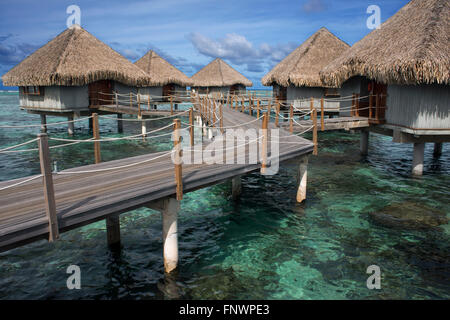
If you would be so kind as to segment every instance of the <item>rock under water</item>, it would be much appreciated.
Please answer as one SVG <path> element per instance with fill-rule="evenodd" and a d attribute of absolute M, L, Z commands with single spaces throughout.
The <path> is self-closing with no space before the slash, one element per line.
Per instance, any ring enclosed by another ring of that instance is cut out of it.
<path fill-rule="evenodd" d="M 379 211 L 368 213 L 372 221 L 380 225 L 392 228 L 406 229 L 411 230 L 417 230 L 435 228 L 441 225 L 449 223 L 445 213 L 434 208 L 421 204 L 413 202 L 402 202 L 400 203 L 393 203 Z"/>

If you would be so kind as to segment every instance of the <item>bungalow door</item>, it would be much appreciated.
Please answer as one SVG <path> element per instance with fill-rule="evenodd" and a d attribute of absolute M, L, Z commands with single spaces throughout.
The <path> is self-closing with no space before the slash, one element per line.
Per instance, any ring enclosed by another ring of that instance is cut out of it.
<path fill-rule="evenodd" d="M 230 95 L 238 95 L 239 93 L 239 85 L 237 84 L 233 85 L 230 88 Z"/>
<path fill-rule="evenodd" d="M 385 117 L 387 98 L 387 85 L 373 81 L 369 85 L 369 94 L 373 95 L 372 100 L 372 106 L 370 114 L 370 118 L 375 120 L 374 121 L 378 123 L 382 123 L 385 121 Z"/>
<path fill-rule="evenodd" d="M 112 104 L 113 102 L 112 89 L 112 85 L 111 81 L 107 80 L 101 80 L 88 84 L 89 98 L 89 105 L 92 106 L 105 105 Z"/>
<path fill-rule="evenodd" d="M 167 84 L 163 86 L 163 90 L 162 96 L 163 94 L 163 100 L 168 101 L 171 99 L 169 98 L 175 94 L 175 85 L 173 84 Z"/>
<path fill-rule="evenodd" d="M 278 86 L 276 90 L 274 86 L 274 95 L 276 100 L 281 101 L 286 101 L 287 99 L 287 87 L 282 87 Z"/>

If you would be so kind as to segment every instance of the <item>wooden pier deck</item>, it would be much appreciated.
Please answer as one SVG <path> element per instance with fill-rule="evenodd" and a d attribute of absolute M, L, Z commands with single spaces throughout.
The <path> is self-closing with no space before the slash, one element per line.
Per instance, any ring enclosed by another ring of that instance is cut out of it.
<path fill-rule="evenodd" d="M 57 217 L 60 233 L 104 219 L 110 216 L 126 212 L 149 204 L 157 200 L 175 196 L 176 184 L 174 177 L 174 166 L 169 154 L 154 161 L 131 166 L 132 164 L 154 158 L 168 152 L 161 152 L 75 168 L 63 172 L 97 171 L 93 173 L 82 173 L 70 175 L 53 174 L 53 181 L 55 192 Z M 0 191 L 0 251 L 4 251 L 41 239 L 49 239 L 49 222 L 46 214 L 42 178 L 37 179 L 15 187 Z M 183 165 L 182 179 L 184 193 L 200 189 L 261 168 L 261 163 L 255 164 L 205 164 Z M 312 153 L 313 144 L 308 140 L 292 135 L 281 128 L 279 140 L 285 143 L 279 145 L 279 162 Z M 228 127 L 243 124 L 241 128 L 261 129 L 261 120 L 248 123 L 256 118 L 223 106 L 223 126 Z M 4 187 L 30 178 L 30 177 L 9 181 L 0 182 L 0 189 Z M 131 165 L 115 171 L 98 171 L 98 170 L 103 169 Z M 274 124 L 269 124 L 269 129 L 275 129 Z"/>
<path fill-rule="evenodd" d="M 339 117 L 337 118 L 324 118 L 323 125 L 323 131 L 340 130 L 348 130 L 352 129 L 365 128 L 370 126 L 368 118 L 362 117 Z M 293 133 L 302 132 L 314 125 L 312 120 L 296 120 L 296 122 L 293 122 Z M 286 130 L 289 130 L 290 125 L 289 121 L 284 121 L 280 120 L 279 125 Z M 318 131 L 322 130 L 321 119 L 318 119 Z"/>

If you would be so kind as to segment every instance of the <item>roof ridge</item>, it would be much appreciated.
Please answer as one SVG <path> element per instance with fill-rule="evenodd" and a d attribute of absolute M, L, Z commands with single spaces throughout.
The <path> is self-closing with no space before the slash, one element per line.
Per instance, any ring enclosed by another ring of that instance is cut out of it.
<path fill-rule="evenodd" d="M 64 60 L 68 53 L 67 48 L 68 50 L 69 45 L 72 43 L 75 36 L 75 30 L 81 30 L 79 29 L 71 28 L 69 32 L 71 32 L 70 36 L 69 34 L 69 39 L 61 55 L 59 55 L 57 64 L 56 65 L 54 70 L 53 70 L 55 74 L 57 74 Z"/>
<path fill-rule="evenodd" d="M 217 58 L 215 59 L 218 59 L 219 69 L 220 75 L 222 80 L 222 84 L 223 86 L 225 82 L 224 79 L 221 66 L 221 59 Z"/>
<path fill-rule="evenodd" d="M 429 44 L 433 41 L 434 36 L 434 32 L 438 22 L 438 21 L 442 20 L 440 15 L 442 11 L 445 7 L 437 5 L 430 10 L 432 14 L 432 17 L 431 21 L 427 24 L 424 27 L 424 34 L 422 39 L 423 47 L 418 49 L 419 57 L 420 57 L 427 51 L 428 51 Z M 434 17 L 437 19 L 432 18 Z"/>

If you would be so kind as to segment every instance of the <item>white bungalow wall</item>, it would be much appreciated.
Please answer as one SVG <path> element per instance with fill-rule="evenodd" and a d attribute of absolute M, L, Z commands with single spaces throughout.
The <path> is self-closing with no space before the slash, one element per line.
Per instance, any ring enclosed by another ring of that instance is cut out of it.
<path fill-rule="evenodd" d="M 325 94 L 325 88 L 319 87 L 296 87 L 291 85 L 287 89 L 287 101 L 294 101 L 294 107 L 302 109 L 310 109 L 310 99 L 314 97 L 314 107 L 320 110 L 321 106 L 320 100 L 322 98 L 326 99 Z M 330 111 L 338 111 L 341 104 L 337 101 L 324 101 L 324 109 Z"/>
<path fill-rule="evenodd" d="M 49 86 L 44 88 L 44 95 L 30 95 L 24 94 L 22 86 L 19 89 L 20 106 L 26 108 L 37 110 L 61 112 L 66 111 L 79 111 L 88 108 L 89 101 L 88 92 L 88 87 L 86 86 L 75 87 L 61 86 Z"/>
<path fill-rule="evenodd" d="M 386 119 L 387 124 L 403 126 L 408 128 L 417 129 L 443 129 L 450 130 L 450 86 L 444 85 L 433 84 L 431 85 L 405 86 L 397 85 L 390 85 L 387 90 L 388 94 L 387 100 Z"/>

